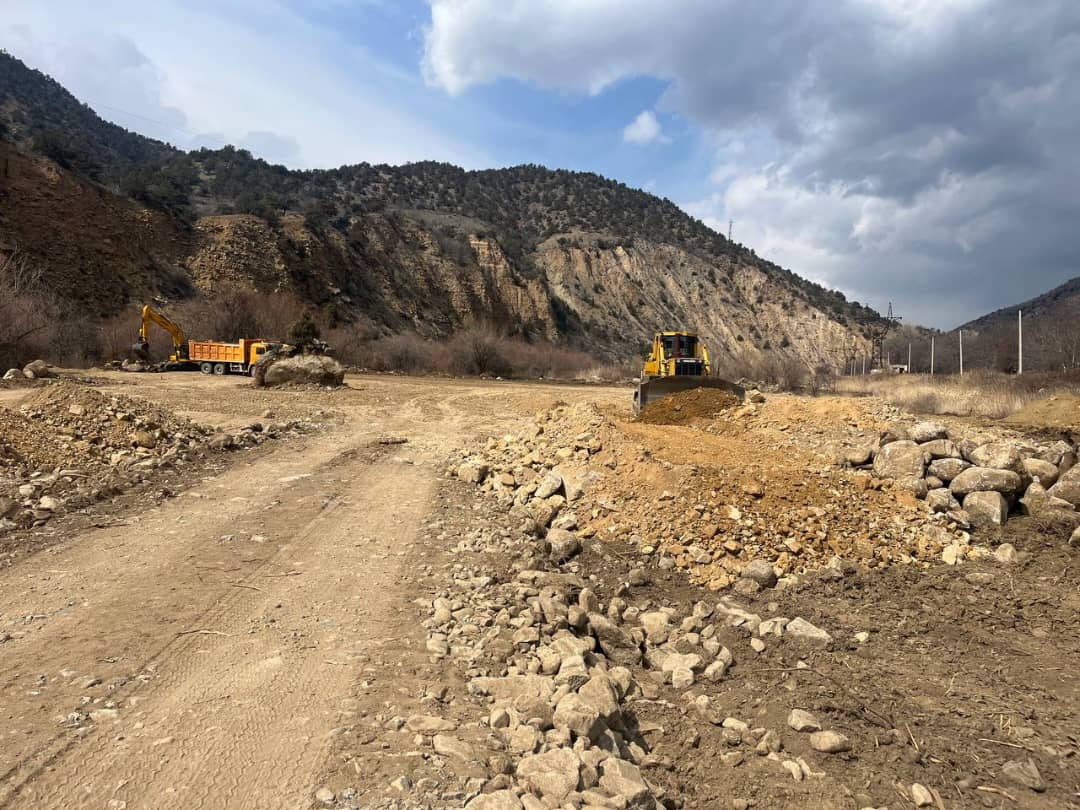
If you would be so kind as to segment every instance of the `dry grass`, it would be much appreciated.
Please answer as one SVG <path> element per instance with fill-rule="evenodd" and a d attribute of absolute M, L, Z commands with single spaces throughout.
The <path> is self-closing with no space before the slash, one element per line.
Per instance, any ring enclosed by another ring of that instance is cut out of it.
<path fill-rule="evenodd" d="M 1080 373 L 1039 373 L 1020 376 L 984 370 L 978 370 L 962 375 L 871 375 L 839 378 L 836 391 L 842 393 L 879 396 L 892 404 L 914 413 L 1004 418 L 1018 411 L 1030 403 L 1058 393 L 1080 394 Z"/>

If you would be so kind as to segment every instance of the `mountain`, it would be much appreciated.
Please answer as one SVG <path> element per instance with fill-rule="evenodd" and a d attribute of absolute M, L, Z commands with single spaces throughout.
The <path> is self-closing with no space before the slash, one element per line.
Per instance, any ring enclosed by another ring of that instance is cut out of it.
<path fill-rule="evenodd" d="M 1080 312 L 1080 275 L 1038 296 L 1018 304 L 1000 309 L 963 324 L 960 328 L 967 331 L 982 332 L 1004 325 L 1013 328 L 1016 324 L 1018 312 L 1023 312 L 1024 321 L 1054 320 L 1063 323 L 1062 318 L 1068 314 L 1074 321 Z"/>
<path fill-rule="evenodd" d="M 42 269 L 56 293 L 86 314 L 104 318 L 152 295 L 172 299 L 214 294 L 228 288 L 294 292 L 333 320 L 385 334 L 404 331 L 440 337 L 473 322 L 487 321 L 507 331 L 547 339 L 613 357 L 633 355 L 656 328 L 695 328 L 705 335 L 715 356 L 729 358 L 777 353 L 842 365 L 845 358 L 866 348 L 865 329 L 878 315 L 727 240 L 668 201 L 597 175 L 527 166 L 477 172 L 431 161 L 399 166 L 361 164 L 332 170 L 297 171 L 265 162 L 235 147 L 186 153 L 104 121 L 52 79 L 0 51 L 0 156 L 6 181 L 0 188 L 0 251 L 16 251 Z"/>

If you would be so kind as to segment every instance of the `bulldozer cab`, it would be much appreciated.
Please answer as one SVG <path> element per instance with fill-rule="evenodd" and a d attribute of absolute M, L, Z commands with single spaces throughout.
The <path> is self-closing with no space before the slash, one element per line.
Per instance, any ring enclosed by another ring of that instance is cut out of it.
<path fill-rule="evenodd" d="M 696 335 L 683 333 L 663 333 L 660 338 L 665 358 L 695 358 L 698 339 Z"/>

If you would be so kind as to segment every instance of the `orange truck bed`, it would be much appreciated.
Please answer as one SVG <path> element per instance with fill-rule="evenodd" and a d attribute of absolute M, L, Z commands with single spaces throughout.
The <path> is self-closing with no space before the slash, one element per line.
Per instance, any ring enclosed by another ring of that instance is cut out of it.
<path fill-rule="evenodd" d="M 189 341 L 189 356 L 192 361 L 206 361 L 220 363 L 246 364 L 251 362 L 252 346 L 263 341 L 244 339 L 236 343 L 231 343 L 212 341 Z"/>

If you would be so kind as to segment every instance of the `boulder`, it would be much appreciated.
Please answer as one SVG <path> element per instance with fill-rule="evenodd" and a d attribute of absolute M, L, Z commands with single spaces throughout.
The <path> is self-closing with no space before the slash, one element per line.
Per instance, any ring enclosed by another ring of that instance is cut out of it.
<path fill-rule="evenodd" d="M 1075 507 L 1068 501 L 1051 495 L 1038 481 L 1034 481 L 1027 489 L 1024 495 L 1019 501 L 1022 513 L 1026 515 L 1037 515 L 1058 512 L 1075 513 Z"/>
<path fill-rule="evenodd" d="M 571 793 L 579 788 L 581 761 L 575 752 L 567 748 L 555 748 L 544 753 L 525 757 L 517 764 L 516 773 L 518 780 L 534 793 L 557 806 L 566 801 Z"/>
<path fill-rule="evenodd" d="M 911 439 L 916 442 L 921 443 L 929 442 L 937 440 L 946 439 L 947 435 L 947 428 L 941 423 L 930 421 L 923 421 L 915 424 L 909 430 L 909 434 Z"/>
<path fill-rule="evenodd" d="M 523 806 L 521 801 L 513 790 L 505 789 L 485 794 L 480 794 L 469 801 L 465 806 L 465 810 L 522 810 Z"/>
<path fill-rule="evenodd" d="M 487 464 L 477 460 L 467 460 L 457 467 L 455 473 L 458 478 L 466 482 L 477 484 L 482 483 L 488 476 L 490 469 Z"/>
<path fill-rule="evenodd" d="M 817 627 L 801 617 L 798 617 L 787 623 L 784 629 L 784 636 L 815 643 L 827 643 L 831 641 L 831 635 L 826 631 Z"/>
<path fill-rule="evenodd" d="M 563 489 L 564 485 L 563 479 L 558 472 L 552 471 L 545 476 L 539 483 L 533 497 L 540 499 L 545 499 L 559 492 Z"/>
<path fill-rule="evenodd" d="M 967 512 L 970 523 L 977 528 L 987 526 L 1000 526 L 1006 521 L 1008 513 L 1008 503 L 1003 495 L 996 491 L 976 491 L 965 495 L 963 502 L 963 508 Z"/>
<path fill-rule="evenodd" d="M 816 732 L 821 730 L 821 726 L 819 722 L 813 715 L 806 711 L 801 709 L 793 709 L 790 713 L 787 722 L 789 727 L 798 732 Z"/>
<path fill-rule="evenodd" d="M 1023 460 L 1019 451 L 1013 443 L 1002 440 L 982 444 L 969 452 L 968 458 L 975 466 L 1003 470 L 1009 470 L 1020 475 L 1024 474 Z"/>
<path fill-rule="evenodd" d="M 598 613 L 589 613 L 588 620 L 590 628 L 597 639 L 600 648 L 606 656 L 617 664 L 628 666 L 639 664 L 641 658 L 641 649 L 635 640 L 628 634 L 603 615 Z"/>
<path fill-rule="evenodd" d="M 928 508 L 933 512 L 939 512 L 944 513 L 952 510 L 961 508 L 961 504 L 956 499 L 948 488 L 938 488 L 927 491 L 926 501 Z"/>
<path fill-rule="evenodd" d="M 629 808 L 651 808 L 655 806 L 655 802 L 639 768 L 630 762 L 614 757 L 609 757 L 601 763 L 599 785 L 605 792 L 622 800 L 620 805 Z"/>
<path fill-rule="evenodd" d="M 286 357 L 272 361 L 266 370 L 263 380 L 266 386 L 273 386 L 289 384 L 311 384 L 325 386 L 342 386 L 346 368 L 335 359 L 325 355 L 298 355 L 293 357 Z"/>
<path fill-rule="evenodd" d="M 51 366 L 42 360 L 38 359 L 27 364 L 23 369 L 24 376 L 29 379 L 42 379 L 56 377 L 55 373 Z"/>
<path fill-rule="evenodd" d="M 960 458 L 960 451 L 956 444 L 950 440 L 942 438 L 923 443 L 920 445 L 923 450 L 928 453 L 932 459 Z"/>
<path fill-rule="evenodd" d="M 920 477 L 902 477 L 894 480 L 894 490 L 907 492 L 919 499 L 925 498 L 929 488 L 927 481 Z"/>
<path fill-rule="evenodd" d="M 932 461 L 929 465 L 927 471 L 928 475 L 935 477 L 946 483 L 951 481 L 958 475 L 970 466 L 970 463 L 959 458 L 940 458 Z"/>
<path fill-rule="evenodd" d="M 597 711 L 601 719 L 610 726 L 616 727 L 621 725 L 621 711 L 619 701 L 619 691 L 609 675 L 605 673 L 597 672 L 579 689 L 577 694 L 584 704 L 591 707 Z"/>
<path fill-rule="evenodd" d="M 569 560 L 581 552 L 582 546 L 579 538 L 572 532 L 563 529 L 553 528 L 547 532 L 545 541 L 549 557 L 554 563 L 562 563 Z"/>
<path fill-rule="evenodd" d="M 1024 489 L 1024 482 L 1020 475 L 1013 471 L 1004 469 L 976 466 L 966 469 L 954 478 L 950 484 L 950 490 L 957 498 L 962 498 L 971 492 L 982 491 L 996 491 L 1008 496 L 1016 495 Z"/>
<path fill-rule="evenodd" d="M 12 368 L 7 370 L 3 376 L 3 380 L 7 381 L 16 380 L 22 380 L 26 379 L 25 374 L 20 369 Z"/>
<path fill-rule="evenodd" d="M 919 445 L 912 441 L 901 440 L 887 444 L 878 451 L 874 460 L 873 470 L 876 477 L 893 479 L 906 478 L 920 478 L 924 475 L 926 463 L 926 453 Z"/>
<path fill-rule="evenodd" d="M 1080 506 L 1080 466 L 1073 466 L 1062 474 L 1056 483 L 1048 489 L 1048 494 L 1054 497 L 1060 498 L 1070 503 L 1074 506 Z"/>
<path fill-rule="evenodd" d="M 596 740 L 602 735 L 606 728 L 597 709 L 584 701 L 577 693 L 571 692 L 563 697 L 557 705 L 554 711 L 552 720 L 555 727 L 568 729 L 575 737 Z"/>
<path fill-rule="evenodd" d="M 1032 457 L 1023 460 L 1022 464 L 1026 474 L 1029 477 L 1034 481 L 1038 481 L 1043 487 L 1048 488 L 1053 486 L 1057 481 L 1059 476 L 1059 472 L 1057 466 L 1041 459 Z"/>
<path fill-rule="evenodd" d="M 816 751 L 824 753 L 839 753 L 849 751 L 851 748 L 850 740 L 843 734 L 833 731 L 820 731 L 811 734 L 810 739 L 811 747 Z"/>
<path fill-rule="evenodd" d="M 773 587 L 777 581 L 777 576 L 771 563 L 763 559 L 754 559 L 743 568 L 741 573 L 743 578 L 752 580 L 758 584 L 761 588 Z"/>

